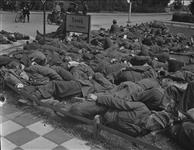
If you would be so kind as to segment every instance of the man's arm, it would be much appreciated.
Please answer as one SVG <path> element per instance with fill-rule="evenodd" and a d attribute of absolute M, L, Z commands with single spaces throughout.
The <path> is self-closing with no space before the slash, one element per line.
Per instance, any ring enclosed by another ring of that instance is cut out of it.
<path fill-rule="evenodd" d="M 148 66 L 135 66 L 131 67 L 128 67 L 124 70 L 127 71 L 134 71 L 143 73 L 144 72 L 150 69 L 150 67 Z"/>
<path fill-rule="evenodd" d="M 29 67 L 24 69 L 26 72 L 31 73 L 38 73 L 44 76 L 48 76 L 51 80 L 63 80 L 57 72 L 51 68 L 37 65 L 33 65 Z"/>
<path fill-rule="evenodd" d="M 143 107 L 146 105 L 140 102 L 134 102 L 126 101 L 116 98 L 115 98 L 111 96 L 99 96 L 96 101 L 99 104 L 104 105 L 111 108 L 120 110 L 124 110 L 128 111 L 133 110 L 138 108 Z"/>

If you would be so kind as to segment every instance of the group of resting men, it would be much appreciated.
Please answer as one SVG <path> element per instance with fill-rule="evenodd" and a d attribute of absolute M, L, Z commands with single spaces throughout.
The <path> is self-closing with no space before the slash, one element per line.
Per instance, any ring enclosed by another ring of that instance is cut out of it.
<path fill-rule="evenodd" d="M 156 38 L 150 41 L 156 41 L 155 45 L 148 46 L 145 42 L 140 43 L 134 35 L 138 36 L 137 31 L 146 32 L 147 37 L 144 37 L 144 41 L 149 35 L 154 36 L 161 35 L 165 36 L 169 35 L 175 41 L 169 41 L 170 45 L 168 48 L 172 47 L 172 43 L 177 41 L 182 42 L 186 40 L 180 40 L 180 36 L 175 36 L 171 35 L 160 26 L 157 25 L 151 24 L 143 24 L 133 27 L 122 27 L 126 29 L 118 32 L 117 36 L 113 33 L 106 35 L 108 31 L 103 30 L 93 31 L 92 36 L 91 44 L 84 43 L 85 35 L 78 36 L 74 35 L 70 41 L 62 41 L 48 37 L 54 33 L 49 34 L 44 45 L 40 44 L 43 38 L 41 34 L 37 32 L 36 42 L 25 45 L 23 51 L 17 51 L 10 54 L 0 56 L 1 75 L 7 83 L 11 84 L 22 91 L 27 93 L 33 97 L 36 102 L 46 99 L 54 98 L 59 101 L 64 101 L 75 96 L 82 97 L 86 100 L 72 104 L 68 111 L 76 115 L 93 119 L 96 115 L 100 115 L 101 122 L 106 125 L 115 129 L 133 136 L 142 136 L 154 131 L 165 129 L 169 131 L 168 133 L 187 149 L 192 149 L 194 146 L 194 104 L 194 65 L 191 64 L 187 65 L 183 64 L 176 60 L 169 58 L 163 46 L 162 52 L 156 53 L 157 49 L 162 47 L 157 45 Z M 168 72 L 168 64 L 175 61 L 174 68 L 179 68 L 172 72 Z M 185 42 L 191 47 L 193 46 L 190 42 Z"/>

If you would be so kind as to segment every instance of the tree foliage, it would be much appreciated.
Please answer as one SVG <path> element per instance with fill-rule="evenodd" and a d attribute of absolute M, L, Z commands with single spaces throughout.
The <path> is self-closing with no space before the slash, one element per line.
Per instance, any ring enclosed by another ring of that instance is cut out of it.
<path fill-rule="evenodd" d="M 129 8 L 127 1 L 128 0 L 87 0 L 89 11 L 123 11 L 127 12 Z M 131 0 L 133 4 L 132 5 L 132 11 L 135 12 L 159 12 L 164 11 L 165 6 L 166 7 L 170 0 Z M 0 0 L 0 1 L 4 2 L 9 1 L 14 2 L 16 1 L 20 3 L 20 9 L 24 3 L 28 1 L 32 4 L 31 5 L 32 10 L 41 10 L 42 8 L 41 0 Z M 52 9 L 52 5 L 55 0 L 47 0 L 46 7 L 48 9 Z M 79 3 L 82 0 L 68 0 L 70 1 L 74 1 Z M 65 0 L 60 0 L 63 1 L 67 1 Z"/>
<path fill-rule="evenodd" d="M 89 7 L 89 9 L 93 9 L 113 11 L 128 11 L 128 5 L 127 0 L 87 0 Z M 170 1 L 171 0 L 131 0 L 133 4 L 132 5 L 132 11 L 142 11 L 151 12 L 164 11 L 164 9 Z"/>
<path fill-rule="evenodd" d="M 142 5 L 155 6 L 159 5 L 158 6 L 160 5 L 161 6 L 167 6 L 167 4 L 171 1 L 169 0 L 136 0 L 138 1 L 142 1 Z"/>
<path fill-rule="evenodd" d="M 132 8 L 136 11 L 151 12 L 159 12 L 164 11 L 164 9 L 168 4 L 171 1 L 169 0 L 133 0 L 133 7 L 135 8 Z"/>
<path fill-rule="evenodd" d="M 183 6 L 182 1 L 180 0 L 175 0 L 174 5 L 174 9 L 176 10 L 180 10 Z"/>
<path fill-rule="evenodd" d="M 194 0 L 192 0 L 192 1 L 189 8 L 190 8 L 191 13 L 194 15 Z"/>

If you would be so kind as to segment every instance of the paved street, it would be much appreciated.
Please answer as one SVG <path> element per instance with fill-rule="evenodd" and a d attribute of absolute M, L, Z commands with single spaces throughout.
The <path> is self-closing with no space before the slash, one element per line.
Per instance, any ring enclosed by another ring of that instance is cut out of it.
<path fill-rule="evenodd" d="M 16 14 L 17 13 L 5 12 L 1 12 L 0 19 L 0 29 L 1 29 L 12 32 L 18 32 L 33 36 L 37 35 L 36 34 L 36 30 L 39 30 L 41 33 L 43 30 L 43 26 L 42 24 L 43 20 L 43 16 L 41 12 L 32 12 L 31 14 L 30 23 L 15 23 L 14 21 Z M 127 25 L 128 15 L 127 13 L 92 13 L 91 16 L 91 28 L 94 29 L 98 29 L 102 27 L 105 28 L 109 28 L 112 23 L 112 20 L 117 18 L 119 26 L 120 25 Z M 132 14 L 131 20 L 132 24 L 134 24 L 143 22 L 147 22 L 155 20 L 169 20 L 171 19 L 171 15 L 169 14 Z M 58 26 L 54 25 L 49 25 L 47 24 L 46 28 L 46 32 L 51 32 L 56 30 Z"/>

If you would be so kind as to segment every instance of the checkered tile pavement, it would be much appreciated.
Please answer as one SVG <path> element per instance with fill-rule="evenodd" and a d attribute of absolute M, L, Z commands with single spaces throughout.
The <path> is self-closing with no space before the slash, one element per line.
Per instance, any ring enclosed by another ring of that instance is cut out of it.
<path fill-rule="evenodd" d="M 0 116 L 1 122 L 0 126 L 1 144 L 1 150 L 90 150 L 91 148 L 92 147 L 88 146 L 86 141 L 84 141 L 72 136 L 60 129 L 56 129 L 52 127 L 52 126 L 48 124 L 44 124 L 42 120 L 41 119 L 36 117 L 29 113 L 25 113 L 16 108 L 14 105 L 7 104 L 0 108 Z"/>

